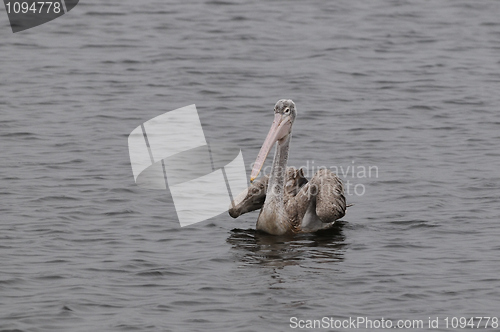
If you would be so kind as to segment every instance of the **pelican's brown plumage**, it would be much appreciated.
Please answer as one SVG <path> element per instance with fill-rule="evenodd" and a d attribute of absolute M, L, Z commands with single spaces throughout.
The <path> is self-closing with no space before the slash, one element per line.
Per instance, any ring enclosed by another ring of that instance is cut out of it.
<path fill-rule="evenodd" d="M 252 182 L 250 186 L 246 190 L 236 197 L 230 206 L 228 211 L 231 217 L 236 218 L 243 214 L 254 211 L 263 207 L 266 197 L 269 179 L 269 175 L 266 175 Z M 294 167 L 288 167 L 286 175 L 285 195 L 285 199 L 289 199 L 289 197 L 294 197 L 299 192 L 300 188 L 308 182 L 308 181 L 305 177 L 302 169 L 298 170 Z"/>
<path fill-rule="evenodd" d="M 313 232 L 331 227 L 337 219 L 341 218 L 345 215 L 346 203 L 343 184 L 335 174 L 326 169 L 319 170 L 309 182 L 299 179 L 305 179 L 303 171 L 292 168 L 287 169 L 287 163 L 291 136 L 292 126 L 297 114 L 295 103 L 291 100 L 281 99 L 276 104 L 274 110 L 275 117 L 273 123 L 252 170 L 251 177 L 252 184 L 247 191 L 236 197 L 230 210 L 231 216 L 236 217 L 243 213 L 255 210 L 264 202 L 257 221 L 257 229 L 271 234 L 278 235 L 306 232 Z M 271 174 L 268 178 L 264 177 L 254 182 L 270 150 L 277 143 Z M 265 189 L 265 194 L 255 192 L 257 188 Z M 256 199 L 250 205 L 248 197 Z M 237 210 L 243 206 L 242 210 Z"/>

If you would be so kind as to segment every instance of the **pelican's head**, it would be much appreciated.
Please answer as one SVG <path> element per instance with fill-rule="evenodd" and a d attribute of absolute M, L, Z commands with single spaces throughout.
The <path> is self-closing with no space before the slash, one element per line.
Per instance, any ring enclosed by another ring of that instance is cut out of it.
<path fill-rule="evenodd" d="M 275 104 L 274 111 L 276 117 L 276 114 L 281 114 L 282 118 L 282 121 L 289 121 L 290 123 L 290 133 L 291 131 L 291 126 L 296 118 L 297 112 L 295 103 L 290 99 L 281 99 Z"/>
<path fill-rule="evenodd" d="M 253 181 L 258 175 L 271 149 L 276 142 L 280 143 L 288 139 L 292 129 L 292 126 L 297 114 L 295 103 L 289 99 L 281 99 L 276 104 L 274 108 L 274 120 L 270 130 L 263 144 L 253 167 L 251 175 L 251 181 Z"/>
<path fill-rule="evenodd" d="M 250 187 L 235 197 L 230 206 L 228 212 L 231 217 L 236 218 L 241 215 L 245 213 L 253 211 L 261 208 L 265 201 L 269 177 L 270 176 L 264 176 L 258 180 L 253 182 Z"/>

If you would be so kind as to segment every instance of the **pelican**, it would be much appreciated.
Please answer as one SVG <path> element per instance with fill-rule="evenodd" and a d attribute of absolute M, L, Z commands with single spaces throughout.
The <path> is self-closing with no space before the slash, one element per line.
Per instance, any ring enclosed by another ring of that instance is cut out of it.
<path fill-rule="evenodd" d="M 236 197 L 230 206 L 228 211 L 231 217 L 236 218 L 241 215 L 262 208 L 264 204 L 266 197 L 269 179 L 269 175 L 265 175 L 260 178 L 252 182 L 249 188 Z M 285 178 L 286 184 L 284 193 L 286 197 L 294 197 L 300 188 L 308 182 L 302 169 L 297 170 L 295 167 L 288 167 Z"/>
<path fill-rule="evenodd" d="M 295 103 L 289 99 L 281 99 L 276 104 L 274 110 L 274 120 L 267 136 L 261 148 L 253 167 L 250 180 L 252 184 L 249 188 L 234 199 L 229 210 L 230 215 L 235 217 L 262 207 L 257 221 L 256 228 L 269 234 L 278 235 L 314 232 L 332 227 L 336 220 L 341 218 L 345 215 L 346 203 L 343 184 L 335 174 L 326 169 L 320 169 L 309 181 L 300 179 L 305 179 L 302 169 L 287 168 L 287 163 L 292 132 L 292 126 L 297 115 Z M 254 182 L 258 175 L 270 151 L 276 143 L 276 148 L 270 176 Z"/>

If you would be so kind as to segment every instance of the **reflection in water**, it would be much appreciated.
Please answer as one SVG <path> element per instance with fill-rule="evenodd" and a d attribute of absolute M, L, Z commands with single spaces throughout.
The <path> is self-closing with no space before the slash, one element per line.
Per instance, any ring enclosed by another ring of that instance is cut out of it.
<path fill-rule="evenodd" d="M 231 244 L 235 254 L 242 263 L 246 264 L 259 264 L 279 268 L 291 265 L 299 265 L 306 259 L 309 265 L 313 260 L 316 263 L 329 263 L 342 261 L 344 254 L 346 244 L 344 243 L 345 237 L 341 231 L 345 222 L 337 222 L 335 226 L 331 229 L 311 234 L 311 233 L 300 234 L 285 236 L 279 236 L 271 235 L 252 229 L 233 229 L 227 241 Z"/>

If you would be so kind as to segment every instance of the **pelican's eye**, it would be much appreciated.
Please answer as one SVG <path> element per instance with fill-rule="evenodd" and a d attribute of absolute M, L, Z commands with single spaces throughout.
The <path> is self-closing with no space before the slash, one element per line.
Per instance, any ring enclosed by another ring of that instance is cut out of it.
<path fill-rule="evenodd" d="M 290 112 L 290 109 L 288 108 L 286 108 L 284 113 L 287 114 L 291 113 Z"/>

